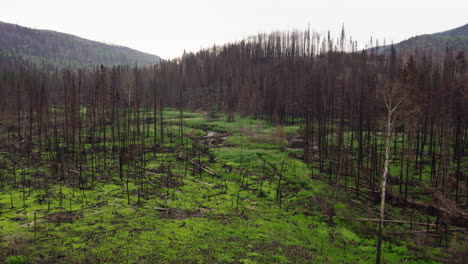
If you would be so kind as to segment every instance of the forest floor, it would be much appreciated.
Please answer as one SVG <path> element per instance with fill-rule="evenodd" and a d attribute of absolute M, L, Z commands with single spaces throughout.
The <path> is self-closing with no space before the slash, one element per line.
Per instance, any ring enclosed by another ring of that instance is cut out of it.
<path fill-rule="evenodd" d="M 132 166 L 125 165 L 123 177 L 119 172 L 119 156 L 105 158 L 96 152 L 97 166 L 88 160 L 81 169 L 71 168 L 57 180 L 50 163 L 44 162 L 15 163 L 15 156 L 4 147 L 0 152 L 3 163 L 2 178 L 10 183 L 0 185 L 0 262 L 13 263 L 375 263 L 377 222 L 356 219 L 378 219 L 378 206 L 370 195 L 362 195 L 357 198 L 352 191 L 351 178 L 347 190 L 342 184 L 332 185 L 325 174 L 299 160 L 302 150 L 291 142 L 298 138 L 299 125 L 274 126 L 264 121 L 246 117 L 238 117 L 231 123 L 223 116 L 208 117 L 206 113 L 184 112 L 183 146 L 178 135 L 180 120 L 178 110 L 167 109 L 164 113 L 165 131 L 164 144 L 147 152 Z M 433 231 L 434 218 L 416 211 L 388 205 L 386 218 L 409 222 L 386 224 L 382 255 L 384 263 L 434 263 L 459 261 L 450 251 L 466 254 L 467 245 L 462 232 L 443 235 L 444 230 Z M 152 146 L 151 135 L 144 145 Z M 11 184 L 14 173 L 15 183 Z"/>

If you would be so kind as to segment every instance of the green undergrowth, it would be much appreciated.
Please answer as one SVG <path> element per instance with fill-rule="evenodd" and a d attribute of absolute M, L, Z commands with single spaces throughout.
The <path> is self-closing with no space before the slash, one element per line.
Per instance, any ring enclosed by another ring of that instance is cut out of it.
<path fill-rule="evenodd" d="M 183 147 L 179 137 L 180 111 L 168 108 L 164 113 L 165 130 L 163 136 L 156 129 L 156 138 L 166 152 L 149 151 L 143 155 L 145 174 L 140 178 L 137 168 L 124 168 L 124 175 L 119 175 L 118 156 L 106 159 L 106 171 L 100 163 L 93 173 L 89 159 L 83 166 L 83 184 L 71 176 L 58 182 L 35 179 L 34 173 L 40 171 L 58 178 L 49 163 L 24 163 L 28 167 L 14 170 L 17 180 L 16 184 L 2 184 L 0 191 L 0 260 L 9 263 L 375 263 L 376 223 L 354 221 L 360 217 L 376 218 L 378 208 L 362 198 L 358 199 L 342 188 L 330 185 L 325 177 L 299 159 L 294 158 L 301 150 L 286 148 L 288 138 L 297 135 L 300 126 L 296 124 L 277 127 L 266 122 L 248 117 L 236 117 L 234 122 L 226 122 L 226 116 L 208 117 L 206 113 L 184 112 Z M 421 247 L 415 239 L 393 239 L 389 236 L 382 246 L 384 263 L 437 263 L 445 253 L 438 247 Z M 209 131 L 221 133 L 226 137 L 224 141 L 208 150 L 210 154 L 189 155 L 197 146 L 191 139 L 204 137 Z M 150 127 L 143 141 L 145 146 L 152 146 L 155 131 Z M 2 152 L 2 162 L 8 167 L 12 166 L 14 159 Z M 406 232 L 408 226 L 393 226 L 388 232 Z M 186 155 L 191 162 L 200 160 L 205 167 L 200 168 L 183 159 Z M 401 210 L 390 206 L 387 211 L 391 215 L 401 214 Z M 13 168 L 1 171 L 11 179 Z M 32 187 L 25 185 L 26 181 L 32 181 Z M 85 150 L 91 151 L 91 145 L 87 144 Z M 392 168 L 392 173 L 396 173 L 397 168 Z"/>

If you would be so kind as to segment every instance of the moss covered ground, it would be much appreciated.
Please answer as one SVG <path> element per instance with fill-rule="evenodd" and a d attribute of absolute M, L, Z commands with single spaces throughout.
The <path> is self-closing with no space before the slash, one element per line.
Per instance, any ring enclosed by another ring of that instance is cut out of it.
<path fill-rule="evenodd" d="M 67 176 L 67 180 L 57 181 L 41 175 L 55 175 L 47 162 L 17 163 L 23 166 L 14 167 L 15 159 L 6 150 L 2 151 L 2 179 L 9 179 L 0 188 L 0 261 L 8 263 L 375 263 L 377 222 L 356 221 L 355 218 L 377 218 L 378 207 L 366 198 L 355 198 L 352 193 L 341 186 L 330 185 L 325 175 L 296 158 L 301 149 L 287 149 L 287 138 L 299 133 L 300 125 L 277 127 L 266 122 L 248 117 L 237 117 L 234 122 L 226 122 L 225 116 L 207 117 L 200 113 L 184 112 L 184 146 L 178 143 L 176 132 L 180 126 L 178 110 L 167 109 L 164 114 L 165 126 L 164 142 L 159 151 L 144 153 L 144 168 L 124 166 L 124 179 L 119 174 L 117 157 L 106 159 L 106 169 L 101 165 L 91 172 L 89 160 L 80 171 L 84 181 L 79 183 L 72 170 Z M 426 235 L 394 235 L 408 233 L 412 227 L 408 223 L 387 226 L 383 248 L 383 263 L 434 263 L 445 262 L 449 256 L 446 249 L 449 244 L 462 250 L 465 245 L 457 240 L 456 234 L 443 247 L 435 243 Z M 227 135 L 221 143 L 210 146 L 196 146 L 194 141 L 210 131 Z M 403 218 L 401 208 L 389 206 L 387 218 Z M 414 211 L 412 217 L 419 219 L 426 217 Z M 152 145 L 151 134 L 144 144 Z M 11 183 L 14 174 L 16 184 Z"/>

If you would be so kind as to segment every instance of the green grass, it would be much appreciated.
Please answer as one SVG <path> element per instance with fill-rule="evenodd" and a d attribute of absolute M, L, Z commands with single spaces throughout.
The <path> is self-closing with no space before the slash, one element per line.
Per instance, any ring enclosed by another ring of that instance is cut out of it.
<path fill-rule="evenodd" d="M 209 118 L 200 113 L 184 112 L 184 136 L 200 137 L 211 131 L 229 134 L 222 146 L 210 148 L 211 159 L 208 154 L 199 155 L 203 164 L 216 173 L 215 177 L 178 157 L 193 151 L 194 144 L 189 139 L 183 147 L 178 145 L 179 110 L 167 108 L 164 112 L 165 131 L 164 138 L 166 151 L 154 154 L 150 151 L 144 155 L 146 172 L 141 192 L 141 203 L 137 204 L 139 187 L 137 168 L 124 166 L 124 177 L 120 180 L 117 153 L 115 160 L 107 159 L 108 172 L 99 163 L 92 174 L 90 158 L 84 164 L 84 189 L 80 189 L 77 178 L 60 183 L 54 180 L 48 182 L 33 176 L 36 170 L 44 171 L 55 179 L 59 178 L 48 163 L 27 163 L 22 157 L 18 164 L 27 168 L 25 178 L 41 188 L 22 188 L 22 168 L 16 168 L 18 184 L 0 185 L 0 262 L 13 263 L 323 263 L 375 263 L 376 223 L 354 221 L 359 217 L 374 218 L 377 207 L 362 199 L 356 199 L 347 191 L 330 185 L 322 174 L 295 157 L 301 150 L 285 149 L 286 139 L 299 133 L 300 125 L 277 127 L 264 121 L 236 116 L 235 121 L 228 123 L 224 115 Z M 437 263 L 446 253 L 437 246 L 422 247 L 413 238 L 403 237 L 399 239 L 386 239 L 383 246 L 383 259 L 385 263 Z M 62 222 L 52 221 L 50 216 L 59 213 L 73 217 L 70 221 Z M 388 232 L 407 232 L 410 226 L 388 225 Z M 400 208 L 388 206 L 389 217 L 399 217 L 403 214 Z M 144 145 L 153 145 L 154 129 L 150 127 L 149 137 L 144 139 Z M 331 224 L 327 216 L 327 207 L 332 207 L 335 215 Z M 396 162 L 391 169 L 392 174 L 398 175 L 399 169 Z M 2 155 L 1 160 L 11 167 L 11 160 Z M 461 247 L 462 241 L 457 239 L 451 247 Z M 169 180 L 177 181 L 177 185 L 165 186 Z M 1 172 L 11 179 L 11 170 Z M 85 150 L 91 151 L 91 144 L 85 144 Z M 425 216 L 414 212 L 414 218 Z M 110 138 L 110 128 L 106 127 L 106 133 Z M 161 135 L 156 130 L 158 142 Z M 191 159 L 198 159 L 196 154 Z M 109 140 L 106 147 L 110 149 Z"/>

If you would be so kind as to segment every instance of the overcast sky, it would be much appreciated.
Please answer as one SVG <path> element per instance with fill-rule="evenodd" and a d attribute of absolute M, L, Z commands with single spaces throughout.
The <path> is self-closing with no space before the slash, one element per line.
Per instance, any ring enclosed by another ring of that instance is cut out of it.
<path fill-rule="evenodd" d="M 39 29 L 48 29 L 68 33 L 93 40 L 121 45 L 158 55 L 165 59 L 181 56 L 184 49 L 188 51 L 196 51 L 203 47 L 235 41 L 260 32 L 269 32 L 273 30 L 305 29 L 309 23 L 311 28 L 318 32 L 330 30 L 333 36 L 338 36 L 344 22 L 346 34 L 356 40 L 361 48 L 367 43 L 371 36 L 375 39 L 397 42 L 419 34 L 438 32 L 454 28 L 468 23 L 468 1 L 458 0 L 311 0 L 190 0 L 134 0 L 130 1 L 112 0 L 0 0 L 0 21 L 12 23 Z"/>

